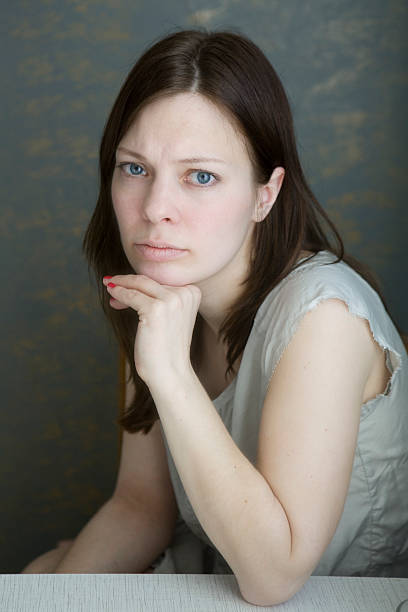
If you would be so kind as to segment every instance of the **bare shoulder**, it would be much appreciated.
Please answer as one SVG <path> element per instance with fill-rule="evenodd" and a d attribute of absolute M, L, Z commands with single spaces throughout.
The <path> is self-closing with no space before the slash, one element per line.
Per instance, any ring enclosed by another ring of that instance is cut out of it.
<path fill-rule="evenodd" d="M 300 326 L 298 338 L 293 341 L 300 344 L 303 340 L 311 342 L 311 336 L 315 336 L 315 340 L 310 345 L 311 352 L 321 349 L 328 352 L 328 359 L 335 349 L 341 357 L 342 351 L 345 356 L 351 351 L 354 358 L 352 362 L 356 363 L 357 371 L 365 382 L 362 401 L 363 403 L 373 398 L 378 394 L 384 391 L 390 374 L 386 366 L 385 354 L 383 349 L 374 338 L 369 322 L 366 318 L 351 313 L 346 303 L 338 298 L 330 298 L 321 302 L 305 316 Z"/>
<path fill-rule="evenodd" d="M 351 313 L 346 303 L 338 298 L 331 298 L 323 300 L 303 317 L 288 347 L 287 354 L 287 359 L 292 360 L 297 355 L 303 360 L 308 354 L 311 360 L 316 359 L 319 354 L 323 355 L 325 360 L 336 362 L 352 356 L 354 361 L 358 366 L 358 370 L 362 378 L 368 379 L 378 353 L 378 345 L 373 337 L 369 323 L 366 319 Z"/>

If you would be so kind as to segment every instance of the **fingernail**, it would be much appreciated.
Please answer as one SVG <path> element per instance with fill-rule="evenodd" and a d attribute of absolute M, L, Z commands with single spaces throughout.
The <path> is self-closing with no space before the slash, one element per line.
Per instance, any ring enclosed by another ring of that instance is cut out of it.
<path fill-rule="evenodd" d="M 108 286 L 112 288 L 116 287 L 116 284 L 115 284 L 111 282 L 107 284 L 109 285 Z"/>
<path fill-rule="evenodd" d="M 104 275 L 103 280 L 112 278 L 112 276 L 105 276 Z"/>

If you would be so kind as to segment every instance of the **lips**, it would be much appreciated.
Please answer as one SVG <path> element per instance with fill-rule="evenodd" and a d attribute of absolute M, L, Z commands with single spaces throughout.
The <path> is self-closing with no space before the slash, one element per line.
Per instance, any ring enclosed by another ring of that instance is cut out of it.
<path fill-rule="evenodd" d="M 145 241 L 142 243 L 137 243 L 140 245 L 144 245 L 152 247 L 152 248 L 165 249 L 183 250 L 185 249 L 181 249 L 175 245 L 169 243 L 158 241 L 157 242 L 151 241 Z"/>
<path fill-rule="evenodd" d="M 146 261 L 165 262 L 185 256 L 189 252 L 185 249 L 181 249 L 168 243 L 147 241 L 147 242 L 135 244 L 135 247 L 140 256 Z"/>

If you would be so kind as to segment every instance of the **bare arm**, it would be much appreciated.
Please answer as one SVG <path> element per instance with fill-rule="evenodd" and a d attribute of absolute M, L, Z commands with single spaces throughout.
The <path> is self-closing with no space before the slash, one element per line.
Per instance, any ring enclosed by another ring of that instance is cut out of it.
<path fill-rule="evenodd" d="M 112 496 L 98 511 L 84 527 L 74 541 L 47 553 L 31 563 L 24 569 L 22 573 L 112 573 L 143 572 L 169 544 L 171 540 L 177 515 L 177 508 L 168 470 L 165 450 L 159 423 L 158 421 L 147 435 L 142 433 L 130 434 L 124 431 L 121 453 L 121 461 L 115 490 Z M 132 391 L 131 384 L 127 391 L 128 399 Z"/>
<path fill-rule="evenodd" d="M 167 460 L 159 422 L 156 422 L 148 434 L 141 433 L 131 434 L 127 432 L 123 433 L 120 467 L 114 494 L 91 519 L 76 538 L 72 546 L 57 567 L 54 573 L 112 573 L 143 572 L 169 544 L 173 534 L 177 513 L 177 507 L 167 465 Z M 133 393 L 132 385 L 127 385 L 127 404 Z"/>
<path fill-rule="evenodd" d="M 251 464 L 234 443 L 200 383 L 188 372 L 166 382 L 165 377 L 151 388 L 174 460 L 189 499 L 204 530 L 232 568 L 244 598 L 258 605 L 276 604 L 291 597 L 306 581 L 332 537 L 342 512 L 350 478 L 364 391 L 373 363 L 375 344 L 364 320 L 351 316 L 344 303 L 334 300 L 328 300 L 305 316 L 272 377 L 264 405 L 260 428 L 257 465 Z"/>
<path fill-rule="evenodd" d="M 81 531 L 75 540 L 72 546 L 57 567 L 54 573 L 124 573 L 143 572 L 165 548 L 169 544 L 172 533 L 167 521 L 163 521 L 160 512 L 150 510 L 143 502 L 138 505 L 118 496 L 114 496 L 106 502 Z"/>

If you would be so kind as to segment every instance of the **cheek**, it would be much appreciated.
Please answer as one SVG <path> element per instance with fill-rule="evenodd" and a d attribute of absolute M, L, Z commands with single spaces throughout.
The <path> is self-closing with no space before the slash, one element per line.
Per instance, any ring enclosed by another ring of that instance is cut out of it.
<path fill-rule="evenodd" d="M 252 199 L 250 195 L 246 197 L 241 193 L 234 196 L 230 194 L 214 205 L 202 210 L 198 216 L 192 221 L 199 232 L 208 239 L 222 238 L 223 240 L 236 239 L 240 240 L 247 232 L 251 219 L 252 210 L 251 205 Z"/>
<path fill-rule="evenodd" d="M 125 230 L 127 226 L 132 225 L 138 218 L 138 208 L 137 201 L 134 194 L 131 194 L 121 189 L 116 188 L 113 183 L 111 191 L 111 195 L 114 213 L 120 228 L 121 232 Z"/>
<path fill-rule="evenodd" d="M 114 177 L 111 186 L 111 197 L 113 208 L 114 213 L 118 221 L 119 224 L 123 207 L 123 201 L 122 203 L 123 198 L 118 188 Z"/>

